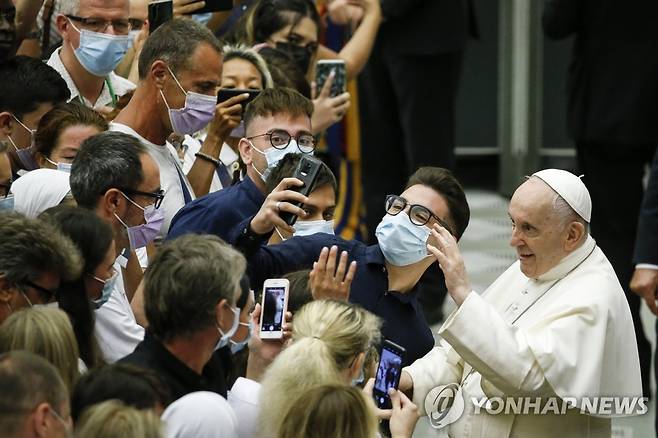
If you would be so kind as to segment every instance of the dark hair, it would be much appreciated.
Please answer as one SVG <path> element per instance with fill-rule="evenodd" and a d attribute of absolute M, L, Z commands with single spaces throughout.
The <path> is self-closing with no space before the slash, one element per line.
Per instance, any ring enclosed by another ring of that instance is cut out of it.
<path fill-rule="evenodd" d="M 136 138 L 125 133 L 107 131 L 88 138 L 83 142 L 73 163 L 70 178 L 71 192 L 79 206 L 90 209 L 94 209 L 99 199 L 107 189 L 121 187 L 135 189 L 143 182 L 143 171 L 140 156 L 147 153 L 147 148 Z"/>
<path fill-rule="evenodd" d="M 174 74 L 187 66 L 200 43 L 207 43 L 219 53 L 222 52 L 220 43 L 208 28 L 187 17 L 181 19 L 173 19 L 161 25 L 147 38 L 140 55 L 138 64 L 139 78 L 144 79 L 147 75 L 153 63 L 158 60 L 165 61 Z"/>
<path fill-rule="evenodd" d="M 95 369 L 82 376 L 75 385 L 71 397 L 71 415 L 74 421 L 77 421 L 86 408 L 101 402 L 112 399 L 117 399 L 130 406 L 140 409 L 151 409 L 159 404 L 165 407 L 170 403 L 170 394 L 167 387 L 155 371 L 128 364 L 116 363 Z"/>
<path fill-rule="evenodd" d="M 288 25 L 296 26 L 305 16 L 316 23 L 319 37 L 321 25 L 320 17 L 314 2 L 310 0 L 259 0 L 249 8 L 226 38 L 229 43 L 244 43 L 250 46 L 265 42 L 275 33 Z"/>
<path fill-rule="evenodd" d="M 293 176 L 298 165 L 302 157 L 302 154 L 293 153 L 289 153 L 282 158 L 272 170 L 265 182 L 267 193 L 270 193 L 280 183 L 282 179 Z M 319 160 L 316 161 L 320 161 L 321 165 L 320 170 L 313 186 L 311 192 L 326 185 L 330 185 L 336 194 L 338 190 L 336 179 L 335 177 L 327 165 Z"/>
<path fill-rule="evenodd" d="M 78 279 L 61 283 L 58 292 L 59 308 L 65 311 L 71 319 L 81 358 L 90 369 L 104 363 L 94 332 L 94 316 L 85 286 L 85 277 L 92 275 L 98 266 L 102 263 L 113 240 L 113 232 L 111 227 L 91 211 L 83 208 L 60 205 L 44 211 L 39 218 L 56 225 L 62 233 L 70 238 L 79 250 L 83 259 L 82 275 Z"/>
<path fill-rule="evenodd" d="M 291 56 L 286 52 L 270 47 L 264 47 L 259 50 L 259 54 L 265 59 L 275 87 L 286 87 L 294 89 L 307 98 L 311 100 L 311 86 L 306 78 L 305 74 Z"/>
<path fill-rule="evenodd" d="M 306 116 L 310 119 L 313 113 L 313 103 L 308 99 L 293 89 L 280 87 L 265 89 L 246 107 L 244 117 L 245 130 L 248 130 L 250 124 L 253 119 L 257 117 L 266 117 L 281 114 L 285 114 L 294 117 Z"/>
<path fill-rule="evenodd" d="M 215 306 L 223 299 L 227 300 L 232 307 L 236 304 L 240 289 L 240 280 L 244 275 L 246 264 L 244 257 L 236 250 L 216 236 L 189 234 L 166 242 L 159 249 L 144 275 L 144 307 L 150 330 L 155 336 L 165 341 L 181 336 L 188 336 L 216 324 Z"/>
<path fill-rule="evenodd" d="M 58 141 L 63 131 L 69 127 L 78 125 L 91 126 L 98 128 L 100 132 L 108 130 L 108 124 L 104 118 L 97 112 L 76 101 L 58 104 L 43 116 L 39 122 L 35 136 L 35 151 L 49 158 Z"/>
<path fill-rule="evenodd" d="M 242 277 L 240 281 L 240 294 L 236 302 L 237 307 L 244 310 L 244 306 L 246 306 L 251 288 L 249 277 L 245 273 Z"/>
<path fill-rule="evenodd" d="M 68 391 L 56 368 L 45 359 L 35 354 L 25 351 L 11 351 L 0 355 L 0 416 L 0 428 L 5 436 L 18 436 L 22 427 L 26 413 L 30 412 L 42 403 L 48 403 L 54 410 L 63 415 L 63 412 L 59 412 L 62 403 L 66 402 L 68 395 Z"/>
<path fill-rule="evenodd" d="M 470 217 L 470 209 L 463 188 L 459 182 L 450 171 L 444 168 L 436 167 L 419 167 L 409 179 L 406 186 L 408 188 L 414 185 L 423 185 L 432 189 L 444 198 L 448 206 L 450 216 L 449 221 L 452 226 L 457 240 L 461 238 L 468 225 Z"/>
<path fill-rule="evenodd" d="M 66 83 L 59 73 L 41 60 L 26 56 L 16 56 L 0 62 L 0 111 L 10 111 L 17 119 L 22 119 L 25 114 L 36 110 L 40 104 L 47 103 L 54 104 L 64 102 L 70 98 L 70 92 Z"/>
<path fill-rule="evenodd" d="M 289 279 L 290 285 L 288 303 L 288 310 L 293 313 L 297 312 L 301 307 L 314 300 L 310 289 L 309 280 L 309 275 L 311 271 L 307 269 L 284 274 L 283 278 Z"/>

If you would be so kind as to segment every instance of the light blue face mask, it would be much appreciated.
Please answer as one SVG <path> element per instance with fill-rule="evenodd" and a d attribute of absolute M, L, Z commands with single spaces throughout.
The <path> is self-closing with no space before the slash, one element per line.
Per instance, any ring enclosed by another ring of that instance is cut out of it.
<path fill-rule="evenodd" d="M 116 68 L 123 58 L 131 44 L 132 40 L 130 35 L 113 35 L 95 32 L 84 29 L 80 30 L 69 20 L 72 26 L 80 35 L 79 47 L 74 50 L 75 55 L 79 62 L 88 72 L 96 76 L 105 77 Z"/>
<path fill-rule="evenodd" d="M 103 280 L 95 276 L 91 277 L 103 284 L 103 289 L 100 297 L 91 301 L 95 308 L 98 309 L 104 304 L 108 301 L 114 289 L 116 282 L 118 278 L 119 272 L 115 272 L 113 276 L 107 280 Z"/>
<path fill-rule="evenodd" d="M 72 165 L 71 163 L 55 162 L 46 157 L 44 157 L 46 161 L 55 166 L 57 170 L 68 173 L 72 172 L 71 171 Z"/>
<path fill-rule="evenodd" d="M 240 307 L 230 308 L 234 313 L 234 320 L 231 328 L 225 334 L 217 323 L 217 328 L 220 334 L 220 338 L 215 348 L 215 351 L 220 349 L 224 347 L 230 343 L 230 339 L 234 336 L 240 322 L 239 320 L 240 314 Z"/>
<path fill-rule="evenodd" d="M 1 199 L 0 200 L 0 211 L 6 211 L 13 210 L 14 208 L 14 195 L 10 195 L 5 198 Z"/>
<path fill-rule="evenodd" d="M 407 266 L 419 262 L 428 256 L 427 243 L 430 233 L 430 229 L 425 226 L 417 226 L 411 222 L 406 212 L 401 212 L 394 216 L 387 214 L 376 228 L 376 235 L 380 248 L 386 260 L 394 266 Z"/>
<path fill-rule="evenodd" d="M 308 221 L 298 220 L 294 226 L 295 229 L 294 236 L 307 236 L 312 235 L 318 233 L 324 233 L 334 235 L 334 221 L 332 220 L 329 221 L 325 220 Z"/>
<path fill-rule="evenodd" d="M 239 325 L 248 327 L 248 333 L 245 339 L 242 341 L 237 342 L 232 340 L 230 341 L 231 347 L 231 353 L 236 354 L 247 346 L 252 336 L 253 330 L 252 324 L 250 319 L 249 323 L 240 322 Z"/>

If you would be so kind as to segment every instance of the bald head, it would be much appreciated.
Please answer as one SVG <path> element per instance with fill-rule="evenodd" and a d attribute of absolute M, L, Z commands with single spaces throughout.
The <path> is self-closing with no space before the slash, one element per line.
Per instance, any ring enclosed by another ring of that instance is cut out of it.
<path fill-rule="evenodd" d="M 567 255 L 575 250 L 583 244 L 587 235 L 587 225 L 581 217 L 577 215 L 565 200 L 552 189 L 549 185 L 539 178 L 531 177 L 516 190 L 510 202 L 509 213 L 513 227 L 510 244 L 516 249 L 523 273 L 530 278 L 536 278 L 552 269 Z"/>

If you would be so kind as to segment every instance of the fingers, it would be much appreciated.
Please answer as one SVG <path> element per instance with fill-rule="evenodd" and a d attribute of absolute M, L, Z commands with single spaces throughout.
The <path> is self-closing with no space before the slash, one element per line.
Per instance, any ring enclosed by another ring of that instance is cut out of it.
<path fill-rule="evenodd" d="M 281 180 L 281 181 L 274 190 L 273 192 L 277 192 L 285 190 L 291 187 L 300 187 L 304 185 L 303 181 L 300 180 L 296 178 L 285 178 Z"/>
<path fill-rule="evenodd" d="M 356 261 L 352 261 L 350 265 L 349 269 L 344 279 L 344 285 L 348 287 L 352 285 L 351 284 L 354 279 L 357 269 L 357 263 Z"/>
<path fill-rule="evenodd" d="M 251 314 L 251 316 L 252 326 L 254 330 L 260 330 L 260 320 L 261 308 L 260 303 L 257 303 L 254 308 L 254 309 Z"/>
<path fill-rule="evenodd" d="M 335 74 L 335 70 L 332 70 L 328 76 L 323 86 L 319 96 L 321 98 L 326 98 L 330 97 L 331 87 L 334 81 Z"/>
<path fill-rule="evenodd" d="M 183 0 L 182 3 L 188 3 L 178 7 L 174 7 L 173 11 L 174 15 L 183 15 L 190 14 L 204 7 L 205 5 L 205 1 L 189 2 L 187 0 Z"/>
<path fill-rule="evenodd" d="M 338 247 L 334 245 L 334 246 L 331 247 L 327 263 L 326 272 L 330 275 L 328 276 L 333 277 L 336 270 L 336 262 L 338 250 Z"/>
<path fill-rule="evenodd" d="M 347 268 L 348 260 L 348 255 L 347 251 L 343 251 L 341 254 L 337 270 L 336 269 L 335 277 L 338 281 L 339 282 L 343 282 Z"/>
<path fill-rule="evenodd" d="M 306 211 L 301 208 L 294 205 L 288 202 L 281 202 L 276 204 L 278 204 L 278 209 L 277 214 L 280 214 L 282 212 L 286 212 L 291 213 L 297 216 L 302 218 L 306 216 L 307 215 Z"/>
<path fill-rule="evenodd" d="M 230 98 L 224 101 L 219 103 L 218 106 L 230 107 L 241 102 L 245 100 L 249 97 L 249 93 L 244 93 L 239 95 Z"/>
<path fill-rule="evenodd" d="M 374 378 L 369 378 L 362 390 L 364 393 L 370 397 L 372 397 L 372 396 L 375 380 Z"/>
<path fill-rule="evenodd" d="M 324 272 L 326 269 L 327 260 L 329 255 L 329 250 L 327 247 L 323 247 L 319 256 L 318 260 L 314 266 L 313 271 Z"/>
<path fill-rule="evenodd" d="M 446 256 L 436 247 L 430 244 L 426 245 L 431 254 L 434 255 L 441 265 L 443 265 L 446 260 Z"/>
<path fill-rule="evenodd" d="M 650 310 L 653 314 L 658 316 L 658 307 L 656 303 L 656 300 L 654 296 L 646 295 L 645 294 L 644 299 L 645 301 Z"/>
<path fill-rule="evenodd" d="M 387 391 L 391 401 L 393 411 L 396 411 L 401 409 L 401 402 L 400 398 L 399 391 L 396 390 L 392 388 Z"/>

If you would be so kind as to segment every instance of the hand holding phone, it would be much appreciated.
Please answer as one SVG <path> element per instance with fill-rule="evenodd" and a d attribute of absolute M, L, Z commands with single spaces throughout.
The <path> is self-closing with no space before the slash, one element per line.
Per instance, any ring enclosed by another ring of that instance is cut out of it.
<path fill-rule="evenodd" d="M 264 282 L 262 298 L 260 324 L 260 339 L 281 339 L 283 336 L 283 327 L 287 310 L 289 291 L 289 281 L 286 279 L 269 279 Z"/>
<path fill-rule="evenodd" d="M 403 360 L 406 350 L 402 347 L 386 339 L 382 346 L 378 368 L 376 374 L 373 395 L 376 405 L 381 409 L 391 409 L 392 405 L 388 392 L 389 388 L 398 389 Z"/>
<path fill-rule="evenodd" d="M 304 184 L 303 186 L 292 189 L 307 197 L 308 197 L 312 190 L 322 164 L 322 162 L 308 155 L 303 155 L 292 177 L 301 180 Z M 281 212 L 279 215 L 288 225 L 293 226 L 296 221 L 298 216 L 289 212 Z M 297 207 L 300 207 L 304 204 L 297 202 L 293 202 L 291 203 Z"/>
<path fill-rule="evenodd" d="M 341 59 L 337 59 L 333 60 L 318 60 L 316 67 L 316 89 L 321 91 L 329 77 L 333 73 L 333 80 L 331 84 L 330 95 L 331 97 L 335 97 L 345 92 L 346 90 L 346 70 L 345 61 Z"/>

